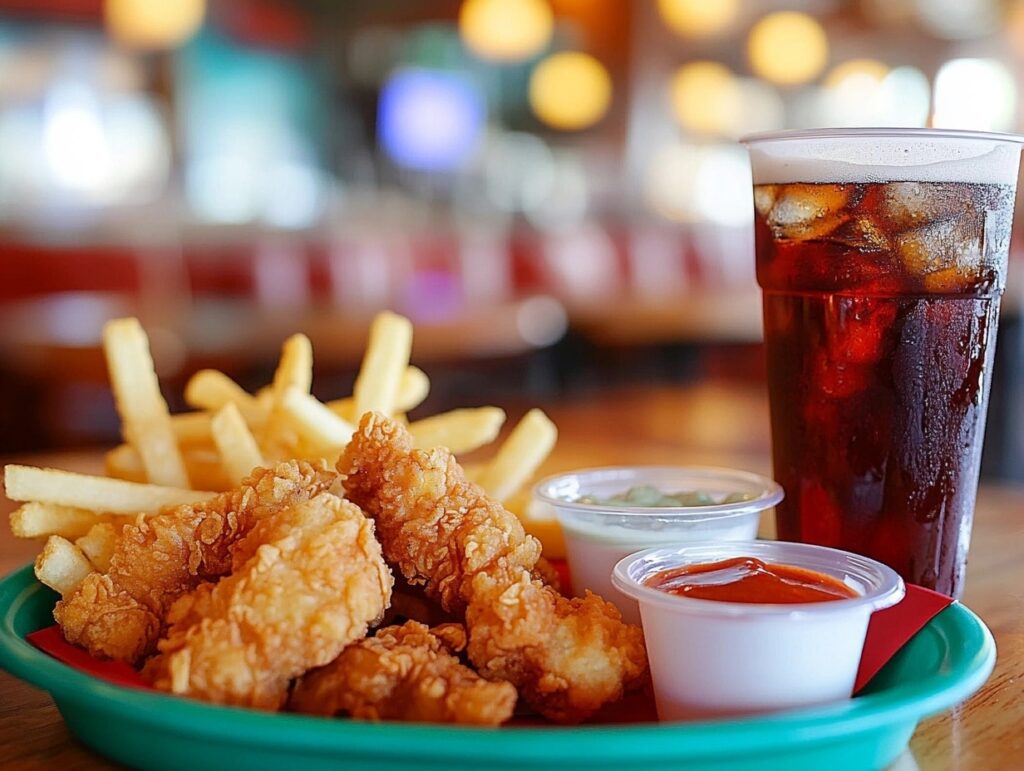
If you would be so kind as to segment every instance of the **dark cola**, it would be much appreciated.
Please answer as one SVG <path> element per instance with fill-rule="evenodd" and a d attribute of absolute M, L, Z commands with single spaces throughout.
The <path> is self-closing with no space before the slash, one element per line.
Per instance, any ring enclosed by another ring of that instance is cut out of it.
<path fill-rule="evenodd" d="M 839 547 L 878 559 L 898 570 L 905 579 L 957 597 L 961 589 L 974 506 L 1001 292 L 1004 282 L 1015 191 L 1009 185 L 893 181 L 889 183 L 755 185 L 757 272 L 763 292 L 775 475 L 787 494 L 777 511 L 778 538 Z"/>

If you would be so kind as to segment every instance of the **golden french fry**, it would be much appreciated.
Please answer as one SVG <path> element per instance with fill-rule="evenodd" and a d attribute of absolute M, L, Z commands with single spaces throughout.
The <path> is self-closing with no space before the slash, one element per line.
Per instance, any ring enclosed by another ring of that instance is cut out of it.
<path fill-rule="evenodd" d="M 61 536 L 50 536 L 36 560 L 34 571 L 38 580 L 64 596 L 71 592 L 94 570 L 92 564 L 77 546 Z"/>
<path fill-rule="evenodd" d="M 134 447 L 141 457 L 148 481 L 156 484 L 185 488 L 189 486 L 187 472 L 177 442 L 166 403 L 160 391 L 148 345 L 148 339 L 137 319 L 129 318 L 109 321 L 103 331 L 105 353 L 111 382 L 125 440 Z"/>
<path fill-rule="evenodd" d="M 286 391 L 278 407 L 281 418 L 297 435 L 302 443 L 308 447 L 314 454 L 320 454 L 324 457 L 333 458 L 341 451 L 351 438 L 355 427 L 341 418 L 314 397 L 295 388 Z"/>
<path fill-rule="evenodd" d="M 197 372 L 192 376 L 186 386 L 184 396 L 186 403 L 195 408 L 215 412 L 230 403 L 236 404 L 250 426 L 260 423 L 266 419 L 268 408 L 260 403 L 259 399 L 245 391 L 226 375 L 218 370 L 206 369 Z"/>
<path fill-rule="evenodd" d="M 213 497 L 214 493 L 138 483 L 59 470 L 9 464 L 5 468 L 6 497 L 19 502 L 32 501 L 71 507 L 104 513 L 133 514 L 144 512 L 154 512 L 166 507 L 199 502 Z"/>
<path fill-rule="evenodd" d="M 399 385 L 403 373 L 408 368 L 411 351 L 413 331 L 411 321 L 390 311 L 378 314 L 371 325 L 368 344 L 354 387 L 354 416 L 356 420 L 368 411 L 375 411 L 388 415 L 396 411 Z"/>
<path fill-rule="evenodd" d="M 146 483 L 146 475 L 138 453 L 130 445 L 122 444 L 107 452 L 104 457 L 105 461 L 105 473 L 109 477 L 140 483 Z"/>
<path fill-rule="evenodd" d="M 36 538 L 59 535 L 69 539 L 74 539 L 82 536 L 95 524 L 110 520 L 109 516 L 86 510 L 36 502 L 29 502 L 24 504 L 10 514 L 10 524 L 13 535 L 20 538 Z"/>
<path fill-rule="evenodd" d="M 222 466 L 220 454 L 215 446 L 196 445 L 188 447 L 183 453 L 190 480 L 195 488 L 217 492 L 224 491 L 236 486 Z M 140 458 L 130 445 L 120 445 L 107 453 L 105 457 L 105 469 L 107 476 L 128 481 L 143 483 L 146 481 Z"/>
<path fill-rule="evenodd" d="M 557 429 L 551 420 L 539 409 L 531 409 L 513 430 L 494 457 L 475 480 L 491 497 L 499 501 L 505 501 L 531 477 L 551 452 L 557 439 Z"/>
<path fill-rule="evenodd" d="M 497 436 L 505 420 L 505 412 L 496 406 L 475 408 L 457 409 L 410 423 L 408 429 L 412 436 L 417 447 L 427 449 L 440 446 L 448 447 L 451 452 L 457 454 L 469 452 L 493 441 Z"/>
<path fill-rule="evenodd" d="M 430 383 L 428 376 L 417 367 L 411 365 L 403 372 L 400 382 L 395 404 L 395 418 L 399 413 L 409 411 L 420 405 L 429 393 Z M 327 406 L 340 417 L 353 424 L 357 423 L 357 417 L 355 413 L 355 397 L 346 397 L 326 402 Z"/>
<path fill-rule="evenodd" d="M 212 441 L 211 430 L 211 415 L 206 412 L 194 412 L 171 415 L 171 422 L 174 433 L 179 445 L 182 450 L 191 446 L 208 444 Z"/>
<path fill-rule="evenodd" d="M 462 464 L 464 476 L 470 482 L 476 483 L 483 473 L 486 467 L 485 463 L 476 462 Z"/>
<path fill-rule="evenodd" d="M 311 388 L 313 359 L 311 342 L 304 334 L 295 334 L 288 338 L 283 345 L 279 363 L 274 375 L 272 388 L 276 398 L 280 398 L 288 389 L 293 388 L 297 389 L 308 394 Z"/>
<path fill-rule="evenodd" d="M 226 474 L 232 485 L 237 486 L 250 474 L 253 469 L 265 464 L 255 439 L 236 404 L 228 404 L 216 413 L 212 420 L 213 437 Z"/>
<path fill-rule="evenodd" d="M 192 487 L 215 492 L 223 492 L 237 486 L 232 482 L 223 465 L 220 453 L 215 446 L 189 448 L 185 453 L 185 459 L 190 478 L 194 482 Z"/>
<path fill-rule="evenodd" d="M 286 419 L 282 416 L 282 403 L 287 393 L 294 391 L 309 395 L 312 379 L 312 350 L 310 341 L 305 335 L 295 334 L 286 340 L 282 348 L 282 353 L 271 385 L 271 402 L 272 406 L 269 418 L 261 436 L 261 444 L 265 452 L 273 457 L 285 457 L 296 452 L 294 433 L 289 430 Z"/>
<path fill-rule="evenodd" d="M 91 563 L 95 570 L 105 573 L 109 568 L 116 544 L 117 534 L 120 530 L 112 523 L 105 522 L 96 524 L 84 535 L 75 540 L 75 544 Z"/>

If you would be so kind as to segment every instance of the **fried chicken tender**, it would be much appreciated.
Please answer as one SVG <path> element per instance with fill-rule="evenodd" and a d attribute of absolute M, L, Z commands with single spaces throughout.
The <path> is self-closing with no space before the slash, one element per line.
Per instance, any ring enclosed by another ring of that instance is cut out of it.
<path fill-rule="evenodd" d="M 403 426 L 379 414 L 367 413 L 338 463 L 337 470 L 345 476 L 346 496 L 377 521 L 377 531 L 387 560 L 397 566 L 411 585 L 424 585 L 427 594 L 450 613 L 463 614 L 470 599 L 472 577 L 484 571 L 500 583 L 511 585 L 523 570 L 531 572 L 540 557 L 541 548 L 538 540 L 526 534 L 518 517 L 486 497 L 480 487 L 466 480 L 462 470 L 448 449 L 413 450 L 411 437 Z"/>
<path fill-rule="evenodd" d="M 468 481 L 450 453 L 443 448 L 414 450 L 408 433 L 400 424 L 373 413 L 366 415 L 338 463 L 348 496 L 375 519 L 386 559 L 397 565 L 410 583 L 418 583 L 449 612 L 464 613 L 469 631 L 468 658 L 485 678 L 509 680 L 528 704 L 550 719 L 565 722 L 579 721 L 644 680 L 647 664 L 641 629 L 624 623 L 616 607 L 595 595 L 569 600 L 532 574 L 540 554 L 539 543 L 524 531 L 518 519 Z"/>
<path fill-rule="evenodd" d="M 290 706 L 294 711 L 329 716 L 342 714 L 361 719 L 489 725 L 498 725 L 511 717 L 516 701 L 516 690 L 509 682 L 485 680 L 460 662 L 455 655 L 466 647 L 466 631 L 461 624 L 444 624 L 432 629 L 414 620 L 401 625 L 382 628 L 372 637 L 351 644 L 330 664 L 307 674 L 299 681 L 291 696 Z"/>
<path fill-rule="evenodd" d="M 148 662 L 142 673 L 159 689 L 215 703 L 276 710 L 285 703 L 290 681 L 312 668 L 322 666 L 335 659 L 348 644 L 365 636 L 370 625 L 379 621 L 391 598 L 392 577 L 374 535 L 374 524 L 354 505 L 328 492 L 311 500 L 296 503 L 258 521 L 238 543 L 233 553 L 231 573 L 214 584 L 204 584 L 178 600 L 170 610 L 168 636 L 158 642 L 159 654 Z"/>
<path fill-rule="evenodd" d="M 202 582 L 218 578 L 229 572 L 232 546 L 266 515 L 312 497 L 337 485 L 338 474 L 324 465 L 292 460 L 267 469 L 256 469 L 239 487 L 200 504 L 175 507 L 123 527 L 107 572 L 90 574 L 78 588 L 55 605 L 54 616 L 68 641 L 86 648 L 92 654 L 134 664 L 150 653 L 161 632 L 166 611 L 176 599 Z"/>

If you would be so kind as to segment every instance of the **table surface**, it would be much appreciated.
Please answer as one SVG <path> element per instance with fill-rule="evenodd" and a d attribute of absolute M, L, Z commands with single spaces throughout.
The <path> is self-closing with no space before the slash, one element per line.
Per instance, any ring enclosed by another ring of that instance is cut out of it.
<path fill-rule="evenodd" d="M 999 652 L 994 674 L 975 696 L 952 711 L 923 722 L 912 739 L 911 750 L 897 765 L 901 768 L 940 769 L 1024 768 L 1024 700 L 1021 696 L 1024 665 L 1024 489 L 983 484 L 979 495 L 964 602 L 981 616 L 993 631 Z M 705 383 L 692 387 L 646 388 L 576 399 L 572 403 L 550 405 L 547 409 L 561 429 L 558 446 L 545 471 L 621 463 L 696 463 L 734 466 L 764 473 L 770 471 L 767 411 L 760 387 Z M 0 767 L 110 768 L 110 764 L 87 750 L 71 736 L 48 695 L 0 671 Z M 99 473 L 102 464 L 99 451 L 5 459 Z M 0 530 L 0 574 L 4 574 L 32 559 L 39 544 L 15 540 L 4 526 Z M 0 514 L 9 511 L 14 505 L 0 499 Z"/>

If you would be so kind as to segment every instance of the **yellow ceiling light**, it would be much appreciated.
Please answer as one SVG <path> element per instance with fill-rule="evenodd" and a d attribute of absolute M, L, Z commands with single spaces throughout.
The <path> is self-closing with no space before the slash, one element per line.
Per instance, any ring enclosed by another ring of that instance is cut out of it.
<path fill-rule="evenodd" d="M 709 37 L 726 31 L 737 19 L 739 7 L 739 0 L 658 0 L 658 9 L 662 18 L 668 27 L 678 34 L 685 37 Z"/>
<path fill-rule="evenodd" d="M 825 86 L 829 88 L 839 88 L 854 80 L 873 81 L 880 84 L 889 72 L 889 67 L 884 63 L 874 59 L 863 58 L 849 60 L 838 65 L 829 72 L 824 81 Z"/>
<path fill-rule="evenodd" d="M 689 63 L 679 68 L 671 80 L 669 92 L 670 101 L 675 118 L 684 129 L 703 134 L 728 134 L 733 126 L 737 124 L 742 107 L 742 97 L 739 81 L 728 68 L 716 62 L 708 61 L 698 61 Z"/>
<path fill-rule="evenodd" d="M 465 44 L 479 57 L 494 61 L 513 62 L 525 60 L 541 51 L 550 41 L 553 30 L 553 13 L 546 0 L 465 0 L 460 8 L 459 21 L 460 33 Z"/>
<path fill-rule="evenodd" d="M 104 0 L 104 18 L 107 31 L 114 40 L 128 47 L 149 50 L 169 49 L 181 45 L 196 33 L 202 24 L 206 8 L 205 0 Z"/>
<path fill-rule="evenodd" d="M 612 90 L 611 78 L 603 65 L 592 56 L 579 52 L 563 52 L 547 57 L 536 67 L 531 76 L 529 86 L 529 101 L 534 114 L 544 123 L 554 128 L 564 130 L 579 130 L 593 125 L 603 117 L 610 106 Z"/>
<path fill-rule="evenodd" d="M 752 67 L 756 74 L 770 81 L 785 85 L 801 84 L 814 79 L 826 65 L 828 56 L 828 41 L 824 30 L 818 22 L 807 14 L 785 11 L 770 14 L 762 18 L 752 29 L 748 41 L 748 56 Z"/>

